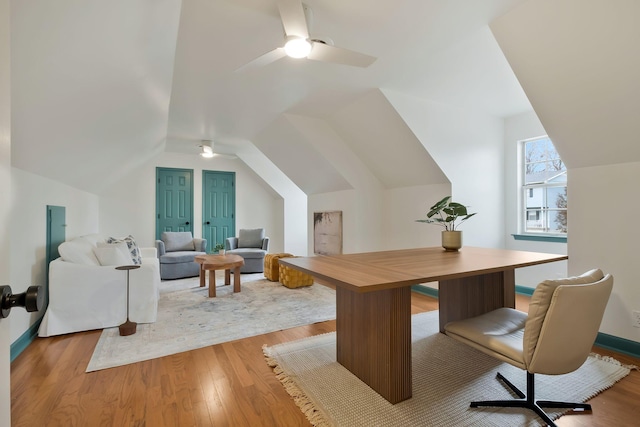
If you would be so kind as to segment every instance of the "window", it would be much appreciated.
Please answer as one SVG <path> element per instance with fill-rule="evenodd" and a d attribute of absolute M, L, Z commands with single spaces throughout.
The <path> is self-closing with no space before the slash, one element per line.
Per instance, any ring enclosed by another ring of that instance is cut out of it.
<path fill-rule="evenodd" d="M 523 233 L 567 235 L 567 173 L 566 168 L 550 139 L 546 136 L 529 140 L 522 141 L 523 168 L 522 175 L 522 198 L 523 202 L 520 216 L 523 220 Z"/>

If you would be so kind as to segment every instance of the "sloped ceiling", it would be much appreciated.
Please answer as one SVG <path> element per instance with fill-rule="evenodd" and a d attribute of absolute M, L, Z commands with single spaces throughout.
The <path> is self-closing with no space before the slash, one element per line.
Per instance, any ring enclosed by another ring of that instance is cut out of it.
<path fill-rule="evenodd" d="M 288 58 L 241 74 L 233 70 L 283 43 L 283 34 L 275 0 L 115 0 L 108 2 L 92 2 L 31 0 L 12 2 L 11 14 L 12 62 L 12 165 L 97 194 L 112 180 L 163 150 L 183 152 L 192 149 L 195 141 L 211 138 L 232 153 L 235 145 L 256 139 L 285 114 L 328 119 L 337 111 L 355 105 L 365 110 L 348 113 L 364 121 L 366 107 L 357 100 L 379 87 L 502 116 L 523 112 L 531 107 L 487 29 L 489 23 L 525 0 L 408 0 L 371 2 L 367 0 L 307 0 L 315 15 L 312 36 L 330 38 L 339 46 L 376 56 L 378 60 L 367 69 Z M 362 123 L 350 127 L 348 123 L 334 122 L 346 140 L 359 133 Z M 273 148 L 268 158 L 277 165 L 285 164 L 291 153 Z M 296 160 L 309 170 L 319 164 L 309 151 Z M 372 171 L 390 186 L 401 185 L 386 171 Z M 337 175 L 326 188 L 344 188 Z M 362 140 L 349 141 L 356 151 L 361 150 Z M 397 120 L 397 113 L 389 112 L 388 123 Z M 376 162 L 369 160 L 369 167 L 378 167 Z"/>
<path fill-rule="evenodd" d="M 236 139 L 251 140 L 282 113 L 324 117 L 353 102 L 373 88 L 384 87 L 425 97 L 434 96 L 445 102 L 464 102 L 467 108 L 478 108 L 491 114 L 502 115 L 526 111 L 530 106 L 488 30 L 488 22 L 523 0 L 497 0 L 444 2 L 437 0 L 405 0 L 394 2 L 373 2 L 366 0 L 310 0 L 304 2 L 313 9 L 312 37 L 330 37 L 336 45 L 376 56 L 378 61 L 366 69 L 306 60 L 285 58 L 265 66 L 240 73 L 233 71 L 266 52 L 283 45 L 283 32 L 275 0 L 227 0 L 217 1 L 193 0 L 183 4 L 177 48 L 168 133 L 170 137 L 232 141 Z"/>
<path fill-rule="evenodd" d="M 338 170 L 322 156 L 288 120 L 284 115 L 274 122 L 253 141 L 255 145 L 307 195 L 351 189 L 352 187 L 342 176 Z"/>
<path fill-rule="evenodd" d="M 629 139 L 629 135 L 640 135 L 640 42 L 640 3 L 636 0 L 537 0 L 528 2 L 497 19 L 490 26 L 542 123 L 568 167 L 572 168 L 640 161 L 640 143 Z"/>
<path fill-rule="evenodd" d="M 34 0 L 26 2 L 11 2 L 12 165 L 88 191 L 97 192 L 112 180 L 163 148 L 167 125 L 175 47 L 181 4 L 175 0 L 86 2 Z"/>
<path fill-rule="evenodd" d="M 283 32 L 275 0 L 238 0 L 234 1 L 192 1 L 183 3 L 169 122 L 169 137 L 188 140 L 211 139 L 231 146 L 241 140 L 251 141 L 308 195 L 349 188 L 343 172 L 330 165 L 309 143 L 310 135 L 293 128 L 282 115 L 289 114 L 324 119 L 386 188 L 447 182 L 446 177 L 377 88 L 384 87 L 497 115 L 515 114 L 530 109 L 530 105 L 488 28 L 488 22 L 522 1 L 473 1 L 451 2 L 412 0 L 389 2 L 314 0 L 304 1 L 313 11 L 312 37 L 330 37 L 336 45 L 376 56 L 378 61 L 366 69 L 311 61 L 285 58 L 265 66 L 240 73 L 233 72 L 251 60 L 283 44 Z M 174 144 L 166 150 L 179 150 Z"/>
<path fill-rule="evenodd" d="M 373 90 L 354 102 L 337 111 L 330 117 L 329 121 L 350 148 L 373 173 L 385 188 L 394 188 L 421 185 L 447 183 L 447 178 L 436 163 L 384 95 L 378 90 Z"/>

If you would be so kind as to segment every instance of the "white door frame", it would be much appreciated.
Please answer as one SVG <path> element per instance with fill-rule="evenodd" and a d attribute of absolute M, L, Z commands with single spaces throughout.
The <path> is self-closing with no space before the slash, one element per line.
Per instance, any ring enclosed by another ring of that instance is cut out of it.
<path fill-rule="evenodd" d="M 0 198 L 5 201 L 11 201 L 11 178 L 10 147 L 11 143 L 10 114 L 10 15 L 9 0 L 0 0 Z M 10 318 L 0 319 L 0 427 L 9 427 L 11 422 L 10 375 Z M 8 285 L 10 277 L 9 248 L 9 236 L 10 212 L 11 208 L 10 203 L 0 203 L 0 285 Z"/>

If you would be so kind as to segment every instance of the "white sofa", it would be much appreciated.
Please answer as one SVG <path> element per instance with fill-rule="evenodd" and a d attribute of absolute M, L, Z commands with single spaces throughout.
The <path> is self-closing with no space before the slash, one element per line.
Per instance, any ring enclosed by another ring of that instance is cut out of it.
<path fill-rule="evenodd" d="M 124 259 L 121 253 L 116 254 L 113 248 L 105 246 L 105 237 L 96 234 L 76 238 L 63 243 L 59 247 L 60 257 L 50 263 L 49 270 L 49 303 L 38 332 L 39 336 L 43 337 L 89 330 L 115 327 L 126 321 L 127 311 L 127 272 L 115 269 L 116 265 L 133 264 L 131 257 Z M 140 248 L 141 267 L 130 271 L 129 319 L 138 323 L 151 323 L 156 321 L 160 281 L 159 264 L 155 248 Z M 95 249 L 101 246 L 109 249 Z"/>

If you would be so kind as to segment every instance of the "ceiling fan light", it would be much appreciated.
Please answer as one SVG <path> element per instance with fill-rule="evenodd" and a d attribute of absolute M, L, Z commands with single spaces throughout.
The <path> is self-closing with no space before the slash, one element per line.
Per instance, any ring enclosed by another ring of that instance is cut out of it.
<path fill-rule="evenodd" d="M 284 49 L 287 56 L 294 58 L 303 58 L 307 57 L 311 50 L 312 46 L 309 40 L 299 37 L 291 37 L 285 44 Z"/>
<path fill-rule="evenodd" d="M 204 145 L 202 145 L 202 150 L 200 154 L 202 157 L 206 158 L 210 158 L 214 157 L 214 155 L 212 147 Z"/>

